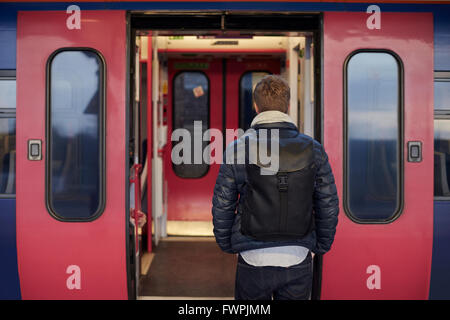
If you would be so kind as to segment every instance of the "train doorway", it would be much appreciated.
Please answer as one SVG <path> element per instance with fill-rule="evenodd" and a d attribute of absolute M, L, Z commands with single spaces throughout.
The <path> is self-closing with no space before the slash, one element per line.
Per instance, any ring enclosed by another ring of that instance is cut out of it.
<path fill-rule="evenodd" d="M 141 167 L 142 211 L 147 212 L 147 223 L 134 231 L 134 251 L 137 283 L 136 294 L 142 298 L 204 297 L 231 298 L 233 294 L 236 257 L 222 253 L 214 241 L 211 211 L 213 189 L 220 164 L 207 162 L 204 157 L 198 162 L 179 164 L 173 162 L 172 152 L 179 141 L 173 138 L 177 129 L 186 130 L 195 137 L 197 125 L 201 135 L 210 130 L 217 130 L 223 133 L 223 146 L 226 146 L 225 130 L 248 129 L 254 116 L 252 97 L 253 86 L 266 74 L 280 74 L 289 82 L 291 89 L 290 114 L 302 131 L 319 139 L 320 120 L 320 93 L 317 76 L 320 64 L 314 64 L 315 58 L 320 62 L 319 15 L 274 14 L 254 15 L 222 13 L 200 14 L 151 14 L 131 15 L 132 52 L 130 56 L 131 72 L 130 84 L 133 104 L 130 109 L 130 168 L 133 175 L 132 165 Z M 130 189 L 131 207 L 139 207 L 134 194 L 138 188 L 132 183 Z M 202 150 L 209 142 L 203 141 Z"/>
<path fill-rule="evenodd" d="M 168 88 L 167 120 L 168 132 L 183 128 L 194 134 L 193 121 L 201 121 L 202 131 L 213 129 L 219 130 L 223 132 L 227 129 L 247 129 L 253 116 L 251 92 L 253 85 L 266 74 L 280 74 L 281 57 L 285 50 L 280 49 L 280 56 L 260 54 L 254 57 L 249 55 L 244 59 L 225 54 L 220 58 L 212 55 L 188 59 L 168 58 Z M 174 235 L 203 235 L 194 222 L 211 222 L 211 202 L 214 185 L 218 174 L 220 164 L 215 163 L 187 164 L 175 165 L 171 160 L 174 144 L 167 142 L 164 152 L 164 166 L 165 180 L 167 184 L 167 209 L 168 233 Z M 190 226 L 196 230 L 189 230 Z"/>

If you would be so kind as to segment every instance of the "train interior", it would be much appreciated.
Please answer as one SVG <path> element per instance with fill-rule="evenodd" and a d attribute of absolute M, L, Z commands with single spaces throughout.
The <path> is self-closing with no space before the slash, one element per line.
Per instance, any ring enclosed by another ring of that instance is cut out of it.
<path fill-rule="evenodd" d="M 241 19 L 241 31 L 237 22 L 230 31 L 221 16 L 221 28 L 204 26 L 195 31 L 175 27 L 171 30 L 158 30 L 156 25 L 148 26 L 144 16 L 132 21 L 130 65 L 130 91 L 129 134 L 130 194 L 131 220 L 133 224 L 136 281 L 136 296 L 145 299 L 188 297 L 198 299 L 204 298 L 231 299 L 234 294 L 234 275 L 237 256 L 221 252 L 214 239 L 211 209 L 211 199 L 220 164 L 208 162 L 204 152 L 200 163 L 192 157 L 193 163 L 175 164 L 172 160 L 172 151 L 177 142 L 172 134 L 175 130 L 184 129 L 195 137 L 195 124 L 200 125 L 204 151 L 206 145 L 213 140 L 205 135 L 207 129 L 216 129 L 223 133 L 223 148 L 229 140 L 225 130 L 248 129 L 254 116 L 252 90 L 255 84 L 267 74 L 280 74 L 287 80 L 291 88 L 290 116 L 296 121 L 300 131 L 320 139 L 320 103 L 318 97 L 320 90 L 320 44 L 315 27 L 297 26 L 298 31 L 292 31 L 292 24 L 285 28 L 290 31 L 277 30 L 283 27 L 272 24 L 255 25 L 255 30 Z M 134 218 L 138 210 L 148 215 L 145 223 L 136 224 Z M 224 152 L 221 148 L 213 151 L 209 156 Z M 196 148 L 191 140 L 192 151 Z"/>

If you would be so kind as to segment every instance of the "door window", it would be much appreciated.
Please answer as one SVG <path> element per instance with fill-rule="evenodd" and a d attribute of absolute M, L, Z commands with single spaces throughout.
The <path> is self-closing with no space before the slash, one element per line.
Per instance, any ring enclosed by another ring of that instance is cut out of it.
<path fill-rule="evenodd" d="M 450 119 L 435 119 L 434 122 L 434 188 L 434 197 L 443 197 L 450 198 L 450 128 Z"/>
<path fill-rule="evenodd" d="M 377 51 L 360 51 L 352 54 L 348 59 L 345 68 L 346 81 L 345 104 L 345 128 L 346 132 L 345 149 L 345 169 L 346 174 L 344 204 L 347 213 L 354 221 L 365 223 L 390 221 L 401 211 L 401 178 L 401 109 L 401 94 L 402 90 L 401 73 L 401 67 L 398 59 L 391 52 Z"/>
<path fill-rule="evenodd" d="M 16 107 L 16 80 L 12 78 L 0 78 L 0 110 L 9 109 L 15 109 Z"/>
<path fill-rule="evenodd" d="M 203 134 L 209 127 L 209 114 L 210 110 L 209 93 L 209 81 L 207 77 L 203 72 L 195 71 L 184 71 L 177 74 L 173 79 L 173 130 L 180 129 L 185 129 L 190 133 L 191 157 L 190 163 L 173 164 L 173 169 L 176 175 L 183 178 L 199 178 L 203 176 L 208 172 L 209 166 L 203 159 L 203 151 L 208 143 L 207 139 L 202 139 Z M 200 153 L 195 148 L 194 140 L 198 140 L 202 141 Z M 194 123 L 198 125 L 198 129 L 194 132 Z M 199 138 L 194 134 L 202 134 Z M 182 142 L 174 142 L 175 145 Z M 194 152 L 197 153 L 195 158 Z M 184 156 L 180 153 L 180 157 Z"/>
<path fill-rule="evenodd" d="M 245 131 L 249 128 L 253 119 L 256 115 L 256 112 L 254 108 L 253 90 L 257 83 L 265 76 L 269 74 L 268 72 L 250 71 L 243 74 L 240 80 L 239 87 L 239 127 Z"/>
<path fill-rule="evenodd" d="M 440 200 L 446 200 L 450 199 L 450 72 L 435 72 L 434 93 L 434 107 L 435 111 L 434 130 L 434 197 Z"/>
<path fill-rule="evenodd" d="M 48 81 L 49 98 L 48 103 L 48 119 L 47 182 L 48 208 L 55 217 L 62 220 L 91 220 L 101 214 L 104 206 L 104 113 L 104 62 L 97 52 L 90 50 L 61 50 L 51 56 L 49 60 Z"/>
<path fill-rule="evenodd" d="M 434 109 L 437 110 L 450 110 L 450 78 L 437 78 L 434 83 Z"/>
<path fill-rule="evenodd" d="M 15 193 L 15 174 L 16 138 L 16 80 L 12 77 L 0 78 L 0 197 L 14 197 Z"/>

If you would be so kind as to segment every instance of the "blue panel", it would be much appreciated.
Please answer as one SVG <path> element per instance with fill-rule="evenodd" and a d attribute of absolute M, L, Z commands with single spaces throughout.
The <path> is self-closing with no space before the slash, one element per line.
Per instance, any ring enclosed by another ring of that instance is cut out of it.
<path fill-rule="evenodd" d="M 19 10 L 65 10 L 70 5 L 76 4 L 83 10 L 105 10 L 109 9 L 118 10 L 217 10 L 255 10 L 315 12 L 324 11 L 359 11 L 365 12 L 368 6 L 373 4 L 377 4 L 380 8 L 382 12 L 430 12 L 434 10 L 439 11 L 444 5 L 412 4 L 366 3 L 314 2 L 288 2 L 276 1 L 268 2 L 264 1 L 260 2 L 190 2 L 168 2 L 164 1 L 156 2 L 147 2 L 143 1 L 135 2 L 83 2 L 79 3 L 75 2 L 46 2 L 24 3 L 13 3 L 0 4 L 0 9 Z"/>
<path fill-rule="evenodd" d="M 450 70 L 450 12 L 450 8 L 445 7 L 440 10 L 434 13 L 434 30 L 435 66 L 435 70 Z"/>
<path fill-rule="evenodd" d="M 16 69 L 16 23 L 17 11 L 5 8 L 5 9 L 0 7 L 0 69 Z"/>
<path fill-rule="evenodd" d="M 334 2 L 285 2 L 281 1 L 243 2 L 167 2 L 146 2 L 142 1 L 136 2 L 88 2 L 78 3 L 81 9 L 109 9 L 132 10 L 259 10 L 305 12 L 336 11 L 354 11 L 365 12 L 370 5 L 378 5 L 382 12 L 430 12 L 434 10 L 439 11 L 444 5 L 420 4 L 408 3 L 404 4 L 394 3 L 356 3 Z M 74 3 L 54 3 L 50 4 L 36 3 L 31 10 L 36 10 L 36 6 L 43 5 L 60 10 L 64 10 L 68 5 Z"/>
<path fill-rule="evenodd" d="M 16 31 L 4 30 L 0 30 L 0 69 L 16 69 Z"/>
<path fill-rule="evenodd" d="M 434 235 L 433 242 L 432 265 L 430 288 L 430 292 L 429 299 L 450 299 L 450 253 L 450 201 L 434 201 Z"/>
<path fill-rule="evenodd" d="M 21 299 L 20 286 L 18 272 L 16 241 L 16 212 L 15 199 L 0 199 L 0 300 L 11 299 Z"/>
<path fill-rule="evenodd" d="M 83 10 L 103 10 L 107 9 L 120 10 L 233 10 L 289 11 L 315 12 L 326 11 L 366 11 L 368 6 L 375 3 L 350 3 L 292 2 L 176 2 L 165 2 L 88 2 L 78 3 L 74 2 L 26 3 L 0 3 L 0 69 L 15 69 L 16 45 L 16 24 L 17 10 L 61 10 L 65 11 L 68 5 L 77 4 Z M 435 19 L 435 70 L 450 70 L 450 18 L 450 7 L 443 5 L 415 4 L 399 4 L 379 3 L 382 12 L 433 12 Z"/>
<path fill-rule="evenodd" d="M 9 8 L 19 10 L 65 10 L 69 5 L 76 4 L 83 10 L 99 10 L 103 9 L 122 10 L 213 10 L 260 10 L 285 11 L 365 11 L 370 4 L 360 4 L 354 3 L 350 4 L 340 3 L 330 3 L 308 2 L 300 3 L 280 2 L 276 1 L 270 2 L 180 2 L 148 2 L 140 1 L 138 2 L 84 2 L 80 3 L 74 2 L 59 2 L 9 3 L 4 5 Z M 381 9 L 387 11 L 392 9 L 386 8 L 390 5 L 380 4 Z"/>

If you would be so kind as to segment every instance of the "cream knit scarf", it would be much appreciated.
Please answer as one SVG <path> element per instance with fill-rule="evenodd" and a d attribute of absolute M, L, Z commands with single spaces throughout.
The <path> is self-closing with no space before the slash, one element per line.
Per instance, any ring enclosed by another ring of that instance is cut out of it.
<path fill-rule="evenodd" d="M 295 124 L 291 117 L 287 114 L 279 111 L 271 110 L 269 111 L 265 111 L 260 113 L 256 115 L 251 124 L 251 128 L 252 127 L 257 124 L 269 123 L 284 122 L 289 122 L 293 124 Z"/>

